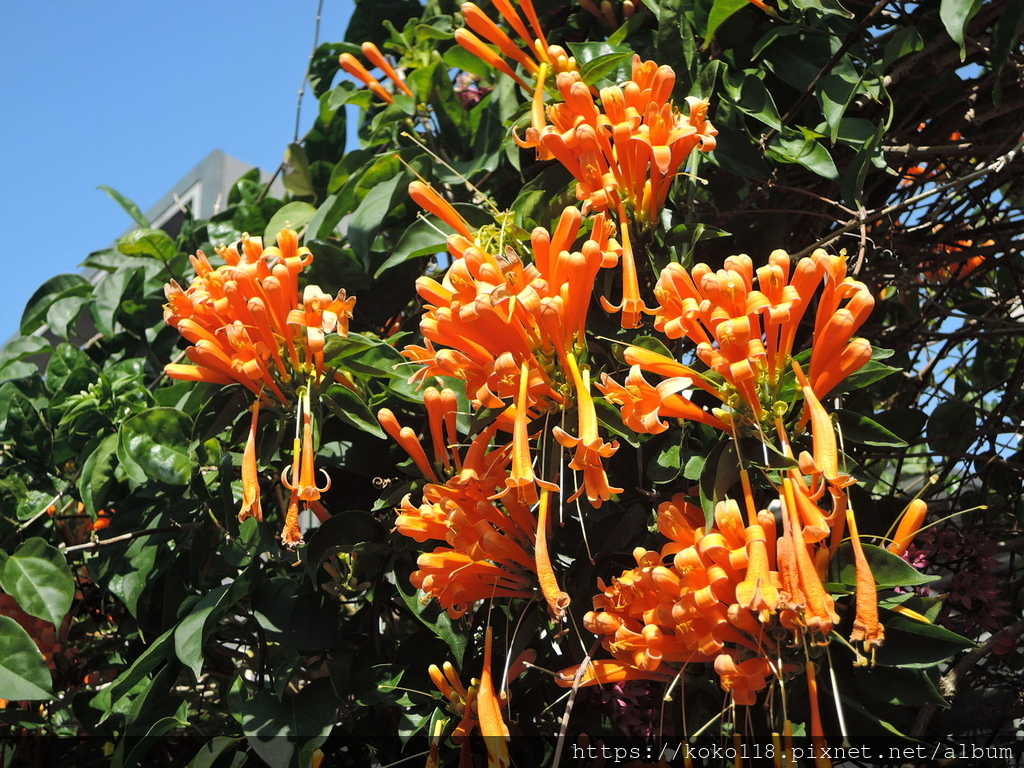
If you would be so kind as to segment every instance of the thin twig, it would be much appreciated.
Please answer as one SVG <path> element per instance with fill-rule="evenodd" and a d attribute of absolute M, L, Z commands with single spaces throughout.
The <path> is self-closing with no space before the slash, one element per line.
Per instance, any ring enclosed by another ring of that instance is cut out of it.
<path fill-rule="evenodd" d="M 319 40 L 324 0 L 319 0 L 316 14 L 313 46 L 310 54 L 306 72 L 303 77 L 298 94 L 296 110 L 293 141 L 298 143 L 299 135 L 301 110 L 306 86 L 308 82 L 316 52 L 319 46 Z"/>
<path fill-rule="evenodd" d="M 565 710 L 561 719 L 560 728 L 552 768 L 559 768 L 570 716 L 579 687 L 580 682 L 590 665 L 592 656 L 599 646 L 601 640 L 596 640 L 588 651 L 584 659 L 578 668 L 571 687 Z"/>
<path fill-rule="evenodd" d="M 183 525 L 178 524 L 159 528 L 141 530 L 117 536 L 107 539 L 99 539 L 86 543 L 61 548 L 65 555 L 72 553 L 95 549 L 120 543 L 145 536 L 169 533 L 176 533 L 199 528 L 202 523 L 191 523 Z"/>

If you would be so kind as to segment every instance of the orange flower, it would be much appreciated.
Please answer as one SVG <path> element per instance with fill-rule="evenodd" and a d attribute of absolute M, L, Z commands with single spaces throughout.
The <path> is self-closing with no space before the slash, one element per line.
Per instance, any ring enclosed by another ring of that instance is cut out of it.
<path fill-rule="evenodd" d="M 689 273 L 675 262 L 663 270 L 654 292 L 660 303 L 654 326 L 671 338 L 687 337 L 697 345 L 697 356 L 726 382 L 719 396 L 733 408 L 758 420 L 770 418 L 782 392 L 783 376 L 789 371 L 799 325 L 820 284 L 824 283 L 818 302 L 808 379 L 815 396 L 822 397 L 870 359 L 870 346 L 865 340 L 852 338 L 875 304 L 865 285 L 846 276 L 845 259 L 818 251 L 798 262 L 791 273 L 789 256 L 783 251 L 774 251 L 767 264 L 756 271 L 757 289 L 752 262 L 746 255 L 726 258 L 724 268 L 715 272 L 699 263 Z M 653 369 L 639 362 L 646 371 Z"/>
<path fill-rule="evenodd" d="M 393 95 L 375 78 L 368 71 L 352 54 L 346 52 L 339 55 L 339 64 L 343 69 L 355 78 L 366 85 L 372 92 L 388 104 L 393 103 L 394 99 Z"/>
<path fill-rule="evenodd" d="M 715 505 L 714 525 L 706 527 L 703 512 L 679 495 L 659 507 L 658 529 L 671 540 L 659 553 L 634 550 L 637 567 L 614 578 L 611 585 L 600 584 L 602 592 L 594 598 L 594 610 L 585 616 L 584 625 L 598 636 L 616 661 L 598 662 L 593 673 L 585 672 L 583 684 L 632 679 L 663 679 L 679 666 L 692 662 L 714 662 L 725 690 L 731 690 L 737 703 L 750 704 L 773 670 L 768 660 L 779 653 L 765 624 L 773 621 L 771 600 L 776 600 L 779 574 L 770 571 L 767 558 L 750 545 L 767 540 L 763 525 L 745 526 L 738 504 L 728 499 Z M 760 594 L 759 598 L 746 598 L 760 614 L 740 604 L 744 590 Z M 567 686 L 578 668 L 562 671 L 557 682 Z M 752 580 L 755 586 L 749 590 L 743 586 Z M 748 659 L 737 665 L 736 658 Z"/>
<path fill-rule="evenodd" d="M 722 653 L 715 658 L 714 667 L 721 681 L 722 688 L 731 694 L 734 702 L 738 705 L 753 706 L 756 702 L 756 693 L 765 687 L 767 678 L 773 674 L 771 663 L 763 657 L 749 658 L 737 663 L 735 655 L 731 653 Z"/>
<path fill-rule="evenodd" d="M 618 210 L 619 202 L 626 203 L 630 219 L 648 226 L 657 221 L 675 175 L 694 149 L 714 150 L 716 130 L 707 121 L 707 102 L 688 98 L 688 115 L 682 112 L 669 100 L 676 80 L 671 67 L 643 61 L 636 55 L 633 60 L 632 79 L 617 87 L 602 89 L 600 110 L 590 90 L 574 71 L 559 73 L 555 81 L 564 102 L 547 107 L 546 114 L 550 124 L 540 122 L 545 112 L 537 105 L 543 98 L 543 90 L 538 88 L 535 94 L 534 123 L 519 144 L 525 147 L 535 147 L 545 157 L 556 157 L 577 179 L 577 197 L 596 210 Z"/>
<path fill-rule="evenodd" d="M 513 3 L 508 0 L 494 0 L 494 4 L 501 17 L 526 44 L 528 51 L 524 51 L 473 2 L 462 3 L 461 11 L 466 22 L 473 31 L 459 28 L 455 32 L 455 41 L 474 55 L 513 79 L 525 89 L 527 84 L 506 62 L 485 44 L 485 40 L 495 45 L 503 55 L 519 64 L 532 76 L 537 76 L 544 65 L 559 72 L 576 70 L 576 62 L 561 46 L 548 44 L 531 0 L 521 0 L 518 4 L 523 11 L 529 24 L 529 29 Z M 543 85 L 544 75 L 539 74 L 539 84 Z"/>
<path fill-rule="evenodd" d="M 489 768 L 508 768 L 511 762 L 508 751 L 509 731 L 501 713 L 501 704 L 495 692 L 491 671 L 491 660 L 493 640 L 492 628 L 488 626 L 485 633 L 485 646 L 483 664 L 477 698 L 477 707 L 480 729 L 484 739 Z"/>
<path fill-rule="evenodd" d="M 903 556 L 920 529 L 927 514 L 927 505 L 922 499 L 914 499 L 907 506 L 903 512 L 900 522 L 892 541 L 886 549 L 897 555 Z"/>
<path fill-rule="evenodd" d="M 589 369 L 581 373 L 574 356 L 570 353 L 567 357 L 576 391 L 576 401 L 579 423 L 579 437 L 573 437 L 557 426 L 552 429 L 553 436 L 566 448 L 575 448 L 575 454 L 569 465 L 572 469 L 584 472 L 584 484 L 568 501 L 573 501 L 585 490 L 591 505 L 597 507 L 617 493 L 621 493 L 623 489 L 610 486 L 601 459 L 611 457 L 618 449 L 618 441 L 607 443 L 599 436 L 596 410 L 589 389 Z"/>
<path fill-rule="evenodd" d="M 373 65 L 383 71 L 388 78 L 401 90 L 407 95 L 412 97 L 413 93 L 405 81 L 383 55 L 374 43 L 370 42 L 364 42 L 361 46 L 362 52 Z"/>
<path fill-rule="evenodd" d="M 333 299 L 315 286 L 307 285 L 300 295 L 299 275 L 314 259 L 308 248 L 299 246 L 297 232 L 285 226 L 277 235 L 277 245 L 263 249 L 260 239 L 244 235 L 239 244 L 216 249 L 225 263 L 215 269 L 201 251 L 190 258 L 197 274 L 186 290 L 173 280 L 165 286 L 164 319 L 192 344 L 184 351 L 191 364 L 171 363 L 164 370 L 171 378 L 224 385 L 239 382 L 256 396 L 242 464 L 242 500 L 240 520 L 252 516 L 262 519 L 259 488 L 256 443 L 257 419 L 260 405 L 275 401 L 287 408 L 296 402 L 296 433 L 293 464 L 282 474 L 285 485 L 292 491 L 286 515 L 284 540 L 292 545 L 302 540 L 298 525 L 298 506 L 315 504 L 318 515 L 325 514 L 317 501 L 324 488 L 318 487 L 315 479 L 311 401 L 325 381 L 336 376 L 325 371 L 324 350 L 326 333 L 347 334 L 355 298 L 348 298 L 343 290 Z"/>
<path fill-rule="evenodd" d="M 242 469 L 242 482 L 243 488 L 242 507 L 239 513 L 239 520 L 243 521 L 249 517 L 254 517 L 259 521 L 263 520 L 258 476 L 256 441 L 260 400 L 256 400 L 251 407 L 252 415 L 251 424 L 243 456 Z"/>

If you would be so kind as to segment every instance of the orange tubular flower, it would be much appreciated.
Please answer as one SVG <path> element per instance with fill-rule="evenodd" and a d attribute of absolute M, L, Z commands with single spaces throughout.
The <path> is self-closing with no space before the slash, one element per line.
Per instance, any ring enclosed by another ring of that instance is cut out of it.
<path fill-rule="evenodd" d="M 513 434 L 510 486 L 521 499 L 536 501 L 536 486 L 543 488 L 546 481 L 533 473 L 529 444 L 534 437 L 528 434 L 531 419 L 565 403 L 569 351 L 583 343 L 587 315 L 598 270 L 617 259 L 611 225 L 603 215 L 595 216 L 590 234 L 577 251 L 574 246 L 583 221 L 578 209 L 565 209 L 553 234 L 539 227 L 532 234 L 533 263 L 524 264 L 517 254 L 496 256 L 480 243 L 490 242 L 485 233 L 477 239 L 455 234 L 448 239 L 454 261 L 441 282 L 423 276 L 417 283 L 417 290 L 428 304 L 420 325 L 427 346 L 409 346 L 402 353 L 421 367 L 411 378 L 414 382 L 436 375 L 463 378 L 472 407 L 501 408 L 500 429 Z M 596 482 L 604 475 L 598 458 L 596 466 L 583 449 L 575 466 L 586 471 L 589 484 L 588 496 L 599 500 Z M 593 404 L 587 391 L 579 411 L 587 424 L 587 444 L 598 438 L 596 417 L 587 416 Z M 609 456 L 613 447 L 600 448 Z"/>
<path fill-rule="evenodd" d="M 483 663 L 477 700 L 477 707 L 480 729 L 484 739 L 489 768 L 508 768 L 511 762 L 508 751 L 509 731 L 501 713 L 501 705 L 494 689 L 491 671 L 491 660 L 493 640 L 492 627 L 487 627 L 485 634 L 485 646 Z"/>
<path fill-rule="evenodd" d="M 611 585 L 600 584 L 602 592 L 594 598 L 594 610 L 586 615 L 584 625 L 598 636 L 615 660 L 596 663 L 594 672 L 585 671 L 583 684 L 639 679 L 661 679 L 689 662 L 714 662 L 724 689 L 731 690 L 737 703 L 750 704 L 774 671 L 766 659 L 775 657 L 778 651 L 764 623 L 772 621 L 770 600 L 776 599 L 779 574 L 770 570 L 766 557 L 756 555 L 755 541 L 764 544 L 767 536 L 762 525 L 745 526 L 739 507 L 733 500 L 716 504 L 713 526 L 705 526 L 703 511 L 679 496 L 659 506 L 658 529 L 671 540 L 659 552 L 633 551 L 638 566 L 613 580 Z M 745 585 L 752 580 L 762 595 L 754 606 L 761 618 L 739 602 Z M 561 672 L 558 684 L 570 685 L 577 668 Z"/>
<path fill-rule="evenodd" d="M 575 448 L 575 456 L 568 466 L 584 473 L 584 484 L 568 501 L 573 501 L 585 490 L 591 505 L 597 507 L 617 493 L 621 493 L 623 489 L 610 486 L 601 459 L 611 457 L 618 449 L 618 441 L 607 443 L 600 438 L 595 407 L 589 389 L 589 371 L 581 373 L 574 356 L 569 354 L 568 361 L 576 391 L 576 400 L 579 422 L 579 436 L 574 438 L 559 427 L 554 427 L 552 431 L 556 439 L 566 448 Z"/>
<path fill-rule="evenodd" d="M 643 62 L 636 55 L 633 60 L 632 79 L 619 87 L 602 89 L 600 110 L 589 89 L 575 72 L 563 72 L 556 77 L 556 84 L 564 102 L 550 106 L 546 111 L 550 124 L 541 124 L 537 116 L 545 114 L 539 104 L 545 94 L 539 87 L 535 94 L 535 119 L 520 146 L 537 148 L 545 157 L 556 157 L 577 179 L 577 195 L 589 209 L 618 211 L 619 202 L 626 204 L 631 220 L 647 225 L 656 224 L 675 175 L 694 149 L 714 150 L 716 130 L 707 120 L 707 102 L 688 98 L 689 113 L 684 115 L 670 100 L 675 78 L 674 72 L 666 65 L 659 67 L 653 62 Z"/>
<path fill-rule="evenodd" d="M 504 0 L 494 0 L 494 4 L 502 18 L 520 37 L 527 45 L 528 53 L 524 51 L 474 3 L 468 1 L 460 7 L 466 22 L 473 31 L 458 28 L 455 32 L 455 42 L 514 80 L 522 87 L 527 88 L 527 83 L 499 56 L 486 46 L 482 38 L 495 45 L 503 55 L 519 64 L 532 76 L 537 76 L 543 64 L 551 67 L 557 72 L 576 71 L 576 62 L 561 46 L 548 44 L 531 0 L 523 0 L 516 4 Z M 517 5 L 522 9 L 529 23 L 529 29 L 517 9 Z M 539 78 L 541 86 L 544 78 L 542 74 Z"/>
<path fill-rule="evenodd" d="M 891 552 L 899 556 L 903 556 L 920 530 L 927 513 L 927 505 L 922 499 L 914 499 L 906 506 L 892 542 L 887 548 Z"/>
<path fill-rule="evenodd" d="M 372 76 L 369 72 L 353 55 L 346 52 L 339 55 L 339 64 L 343 69 L 355 78 L 363 83 L 376 95 L 388 104 L 393 103 L 394 98 L 390 92 L 385 89 L 377 79 Z"/>
<path fill-rule="evenodd" d="M 184 352 L 193 365 L 174 363 L 164 369 L 171 378 L 225 385 L 239 382 L 255 395 L 249 434 L 242 460 L 242 500 L 240 520 L 252 516 L 262 519 L 258 479 L 256 436 L 259 407 L 274 402 L 289 408 L 297 401 L 295 462 L 284 474 L 285 485 L 294 488 L 286 515 L 285 542 L 293 544 L 302 540 L 297 524 L 299 507 L 316 503 L 319 516 L 325 513 L 316 501 L 323 490 L 315 484 L 311 399 L 333 372 L 325 372 L 324 349 L 327 333 L 347 334 L 355 300 L 341 291 L 335 299 L 310 284 L 300 293 L 299 275 L 314 259 L 308 248 L 298 246 L 298 234 L 287 226 L 277 234 L 277 245 L 263 249 L 261 240 L 244 235 L 239 244 L 216 249 L 224 264 L 215 268 L 201 251 L 190 259 L 197 274 L 186 290 L 172 280 L 165 288 L 164 318 L 191 344 Z"/>
<path fill-rule="evenodd" d="M 821 398 L 870 359 L 870 346 L 865 340 L 851 338 L 870 313 L 874 301 L 863 284 L 846 277 L 845 259 L 819 251 L 799 261 L 792 270 L 789 256 L 783 251 L 772 252 L 767 265 L 755 272 L 748 256 L 734 256 L 726 259 L 724 269 L 715 272 L 699 263 L 689 273 L 675 262 L 663 270 L 654 292 L 660 303 L 654 326 L 671 338 L 686 337 L 696 344 L 698 357 L 726 381 L 719 395 L 734 408 L 757 420 L 771 418 L 774 405 L 781 396 L 783 377 L 789 370 L 799 325 L 824 279 L 815 320 L 815 328 L 808 379 L 815 395 Z M 638 360 L 644 370 L 654 370 Z"/>
<path fill-rule="evenodd" d="M 376 45 L 371 42 L 364 42 L 361 47 L 362 52 L 373 65 L 383 71 L 387 77 L 391 79 L 399 89 L 403 91 L 408 96 L 412 97 L 413 93 L 405 81 L 379 50 Z"/>
<path fill-rule="evenodd" d="M 415 179 L 408 186 L 409 195 L 420 207 L 436 216 L 466 238 L 472 239 L 474 235 L 473 230 L 462 216 L 457 212 L 453 206 L 428 184 Z"/>
<path fill-rule="evenodd" d="M 260 403 L 257 399 L 251 407 L 252 415 L 251 424 L 243 456 L 242 471 L 243 496 L 242 501 L 242 507 L 239 513 L 239 521 L 243 521 L 249 517 L 254 517 L 259 521 L 263 520 L 259 489 L 256 440 Z"/>

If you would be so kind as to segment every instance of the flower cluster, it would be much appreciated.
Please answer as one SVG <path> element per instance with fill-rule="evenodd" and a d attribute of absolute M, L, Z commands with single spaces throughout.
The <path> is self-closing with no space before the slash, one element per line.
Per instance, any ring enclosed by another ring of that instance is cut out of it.
<path fill-rule="evenodd" d="M 282 540 L 290 546 L 302 542 L 298 522 L 300 502 L 321 514 L 318 500 L 323 489 L 315 481 L 312 409 L 313 394 L 326 379 L 324 353 L 326 334 L 334 332 L 347 336 L 355 298 L 348 298 L 343 289 L 333 298 L 314 284 L 300 288 L 299 276 L 314 259 L 308 248 L 298 246 L 297 232 L 286 227 L 279 232 L 276 246 L 264 248 L 259 238 L 243 236 L 240 252 L 236 245 L 216 249 L 224 264 L 214 268 L 201 250 L 190 258 L 197 274 L 186 290 L 173 280 L 166 286 L 165 322 L 176 328 L 191 345 L 184 351 L 191 364 L 169 363 L 164 370 L 172 378 L 225 385 L 239 383 L 255 394 L 250 427 L 242 464 L 243 498 L 239 517 L 262 519 L 257 460 L 257 427 L 260 408 L 269 405 L 296 408 L 296 429 L 293 464 L 283 472 L 282 481 L 291 493 Z"/>
<path fill-rule="evenodd" d="M 631 221 L 655 224 L 676 174 L 694 149 L 713 151 L 717 132 L 707 120 L 708 101 L 687 98 L 688 113 L 681 112 L 671 99 L 676 77 L 671 67 L 633 57 L 631 81 L 600 90 L 600 106 L 578 72 L 564 72 L 557 75 L 556 84 L 563 101 L 543 109 L 544 88 L 536 88 L 533 111 L 533 122 L 520 146 L 537 149 L 543 159 L 557 158 L 577 179 L 577 197 L 593 210 L 617 210 L 624 202 Z"/>

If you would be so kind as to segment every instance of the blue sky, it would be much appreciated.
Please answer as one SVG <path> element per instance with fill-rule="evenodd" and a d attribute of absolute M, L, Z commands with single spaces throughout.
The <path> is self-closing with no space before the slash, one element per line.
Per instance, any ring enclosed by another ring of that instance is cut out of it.
<path fill-rule="evenodd" d="M 4 160 L 0 174 L 0 208 L 4 215 L 5 278 L 0 280 L 0 343 L 16 332 L 25 304 L 37 287 L 55 274 L 75 271 L 89 252 L 108 246 L 133 223 L 97 186 L 110 185 L 146 209 L 214 148 L 266 169 L 275 169 L 293 135 L 297 95 L 314 40 L 317 0 L 183 0 L 172 4 L 117 0 L 87 3 L 58 0 L 50 3 L 6 2 L 0 22 L 0 97 L 4 106 L 0 137 Z M 324 0 L 320 42 L 341 40 L 353 8 L 352 0 Z M 302 124 L 304 130 L 315 116 L 315 101 L 307 94 Z"/>

